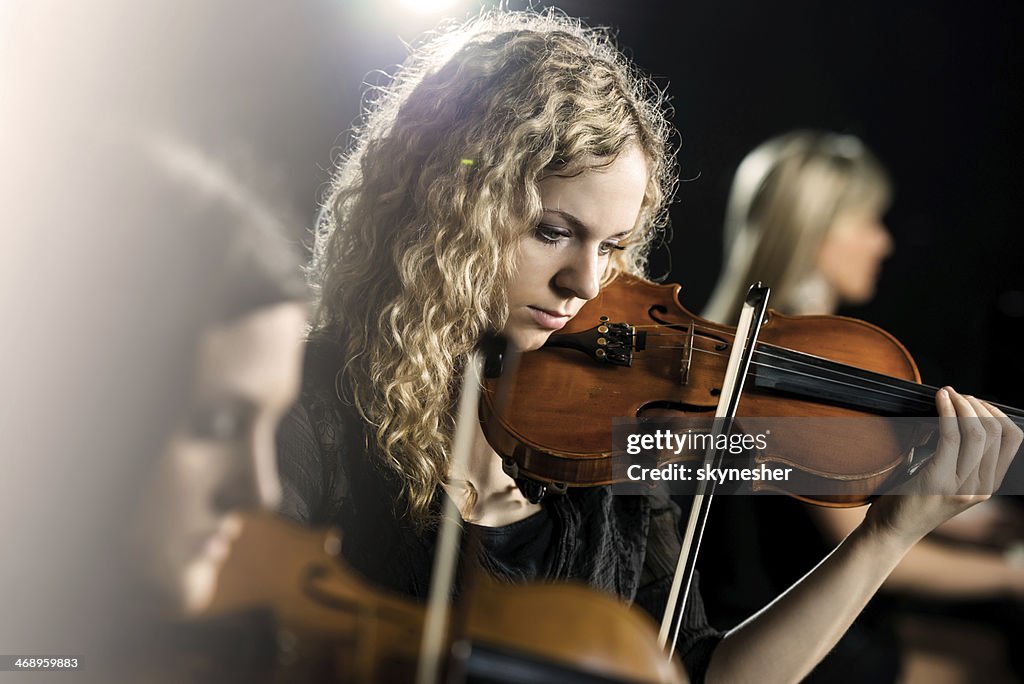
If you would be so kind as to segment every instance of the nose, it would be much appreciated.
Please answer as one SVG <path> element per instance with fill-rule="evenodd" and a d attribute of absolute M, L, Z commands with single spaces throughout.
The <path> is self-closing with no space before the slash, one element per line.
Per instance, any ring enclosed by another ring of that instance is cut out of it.
<path fill-rule="evenodd" d="M 585 300 L 593 299 L 600 291 L 601 280 L 604 274 L 604 265 L 603 260 L 596 250 L 581 250 L 569 259 L 557 273 L 554 282 L 559 289 L 567 292 L 577 298 Z"/>
<path fill-rule="evenodd" d="M 282 502 L 282 488 L 277 464 L 276 445 L 273 429 L 259 440 L 254 448 L 254 455 L 253 462 L 260 507 L 270 510 L 276 510 Z"/>
<path fill-rule="evenodd" d="M 277 470 L 275 446 L 272 435 L 254 435 L 236 456 L 232 467 L 225 470 L 222 480 L 215 494 L 214 506 L 217 511 L 223 513 L 261 508 L 274 510 L 279 506 L 282 498 L 282 490 Z"/>

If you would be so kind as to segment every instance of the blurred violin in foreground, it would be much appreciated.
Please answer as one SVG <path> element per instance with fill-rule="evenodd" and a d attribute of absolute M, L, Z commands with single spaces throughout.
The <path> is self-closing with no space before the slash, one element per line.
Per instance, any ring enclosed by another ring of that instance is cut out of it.
<path fill-rule="evenodd" d="M 244 524 L 221 571 L 216 593 L 200 620 L 215 622 L 259 608 L 270 610 L 275 617 L 277 650 L 271 671 L 246 673 L 248 680 L 279 681 L 416 682 L 425 613 L 423 604 L 379 589 L 355 575 L 339 558 L 340 540 L 336 534 L 307 530 L 269 514 L 246 515 Z M 578 584 L 500 585 L 479 573 L 462 588 L 446 629 L 447 647 L 441 682 L 612 682 L 677 683 L 688 681 L 678 660 L 668 660 L 657 644 L 654 624 L 642 611 L 628 607 L 618 599 Z M 216 662 L 204 664 L 203 671 L 216 674 Z"/>

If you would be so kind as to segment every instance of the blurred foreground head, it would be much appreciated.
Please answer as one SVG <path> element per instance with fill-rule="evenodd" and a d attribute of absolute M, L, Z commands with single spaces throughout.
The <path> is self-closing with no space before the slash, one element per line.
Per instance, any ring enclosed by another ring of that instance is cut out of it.
<path fill-rule="evenodd" d="M 161 613 L 200 603 L 229 540 L 228 513 L 246 508 L 275 505 L 279 494 L 272 440 L 277 421 L 296 395 L 307 294 L 294 247 L 286 239 L 283 224 L 264 197 L 239 180 L 247 171 L 229 168 L 180 139 L 141 128 L 120 130 L 118 137 L 80 137 L 65 167 L 53 166 L 53 196 L 38 191 L 23 211 L 19 229 L 32 231 L 18 255 L 18 299 L 9 310 L 13 331 L 2 345 L 8 396 L 18 398 L 4 417 L 4 456 L 7 473 L 5 541 L 11 551 L 0 590 L 12 604 L 31 603 L 7 615 L 32 615 L 25 623 L 1 625 L 17 649 L 32 653 L 94 638 L 129 613 Z"/>
<path fill-rule="evenodd" d="M 223 163 L 224 152 L 251 159 L 262 120 L 260 102 L 282 104 L 281 88 L 267 68 L 300 42 L 288 38 L 312 20 L 289 10 L 258 9 L 237 0 L 190 0 L 170 6 L 101 0 L 84 7 L 51 0 L 11 1 L 0 10 L 0 77 L 6 88 L 0 103 L 0 144 L 8 161 L 0 170 L 0 200 L 5 212 L 0 259 L 0 303 L 5 325 L 0 337 L 3 406 L 0 412 L 0 454 L 6 475 L 0 486 L 0 538 L 6 555 L 0 571 L 0 640 L 12 652 L 82 652 L 120 613 L 180 606 L 188 599 L 183 580 L 196 560 L 218 550 L 216 534 L 228 509 L 273 503 L 277 490 L 267 450 L 273 421 L 290 390 L 302 318 L 291 303 L 306 299 L 294 246 L 283 236 L 296 225 L 264 182 L 263 164 Z"/>
<path fill-rule="evenodd" d="M 211 594 L 217 569 L 225 557 L 238 522 L 233 513 L 256 508 L 276 508 L 280 498 L 274 440 L 277 423 L 297 397 L 307 310 L 305 286 L 295 251 L 284 236 L 295 227 L 282 223 L 264 197 L 241 181 L 246 169 L 231 169 L 193 147 L 171 139 L 152 139 L 143 146 L 153 157 L 159 182 L 166 173 L 170 195 L 185 210 L 183 234 L 199 231 L 190 237 L 205 248 L 200 267 L 208 273 L 191 271 L 190 276 L 208 284 L 208 290 L 197 295 L 195 314 L 198 328 L 185 398 L 156 461 L 147 466 L 137 487 L 133 477 L 130 483 L 139 497 L 129 530 L 127 554 L 143 592 L 160 610 L 200 609 Z"/>

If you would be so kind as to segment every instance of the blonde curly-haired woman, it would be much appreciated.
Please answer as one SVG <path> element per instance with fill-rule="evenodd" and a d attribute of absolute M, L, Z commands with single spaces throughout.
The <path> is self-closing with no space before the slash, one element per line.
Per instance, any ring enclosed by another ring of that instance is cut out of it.
<path fill-rule="evenodd" d="M 385 586 L 420 597 L 426 593 L 436 536 L 434 523 L 445 495 L 455 500 L 466 523 L 481 529 L 481 565 L 506 581 L 578 580 L 661 615 L 678 546 L 676 507 L 654 498 L 613 496 L 607 487 L 579 489 L 532 504 L 521 492 L 480 435 L 466 472 L 452 472 L 449 463 L 454 395 L 467 356 L 487 328 L 501 329 L 524 352 L 538 348 L 621 271 L 643 276 L 648 246 L 663 224 L 676 179 L 664 98 L 602 34 L 556 14 L 496 12 L 441 32 L 415 47 L 389 87 L 373 93 L 354 145 L 339 167 L 319 228 L 311 275 L 318 292 L 301 401 L 286 420 L 278 439 L 286 513 L 309 523 L 330 523 L 343 529 L 343 555 L 362 573 Z M 930 529 L 975 500 L 950 490 L 946 497 L 909 497 L 877 504 L 866 522 L 815 571 L 747 623 L 724 635 L 707 625 L 699 595 L 689 602 L 679 649 L 692 679 L 789 681 L 801 678 L 831 648 L 905 551 Z M 1009 459 L 1021 436 L 1008 430 L 1003 437 L 966 436 L 959 447 L 982 451 L 996 461 Z M 989 414 L 987 406 L 944 389 L 937 400 L 944 414 Z M 946 460 L 956 461 L 957 448 L 951 446 Z"/>

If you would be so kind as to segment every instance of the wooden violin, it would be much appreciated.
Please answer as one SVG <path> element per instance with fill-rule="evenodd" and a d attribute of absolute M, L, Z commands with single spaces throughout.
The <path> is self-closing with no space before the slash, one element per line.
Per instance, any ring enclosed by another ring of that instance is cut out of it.
<path fill-rule="evenodd" d="M 646 408 L 669 408 L 688 416 L 712 416 L 719 399 L 735 329 L 699 318 L 682 307 L 678 299 L 679 285 L 660 285 L 626 274 L 619 276 L 579 312 L 562 333 L 552 335 L 542 349 L 522 355 L 514 385 L 508 389 L 501 412 L 495 409 L 493 384 L 487 387 L 480 414 L 488 441 L 504 460 L 509 473 L 557 491 L 567 487 L 613 484 L 612 422 L 614 418 L 639 416 Z M 917 367 L 904 346 L 890 334 L 867 322 L 840 316 L 786 316 L 770 309 L 761 329 L 737 417 L 810 417 L 935 416 L 934 388 L 921 384 Z M 865 504 L 871 493 L 910 475 L 909 452 L 928 438 L 915 428 L 865 431 L 856 421 L 832 421 L 829 432 L 779 434 L 773 437 L 771 452 L 756 454 L 755 460 L 794 468 L 793 490 L 830 492 L 827 496 L 796 495 L 805 500 L 825 505 L 850 506 Z M 1000 406 L 1011 417 L 1020 418 L 1024 411 Z"/>
<path fill-rule="evenodd" d="M 423 604 L 376 588 L 349 569 L 339 557 L 340 541 L 336 534 L 307 530 L 269 514 L 246 515 L 243 528 L 220 572 L 216 593 L 201 617 L 215 620 L 259 607 L 271 609 L 278 620 L 282 653 L 275 673 L 267 679 L 282 681 L 408 682 L 415 681 L 425 610 Z M 683 683 L 688 680 L 678 660 L 668 660 L 657 643 L 655 626 L 648 616 L 613 597 L 577 584 L 502 585 L 480 575 L 463 592 L 446 628 L 449 654 L 444 665 L 445 681 L 522 681 L 523 676 L 538 682 Z M 518 673 L 519 679 L 506 679 L 507 672 Z"/>

